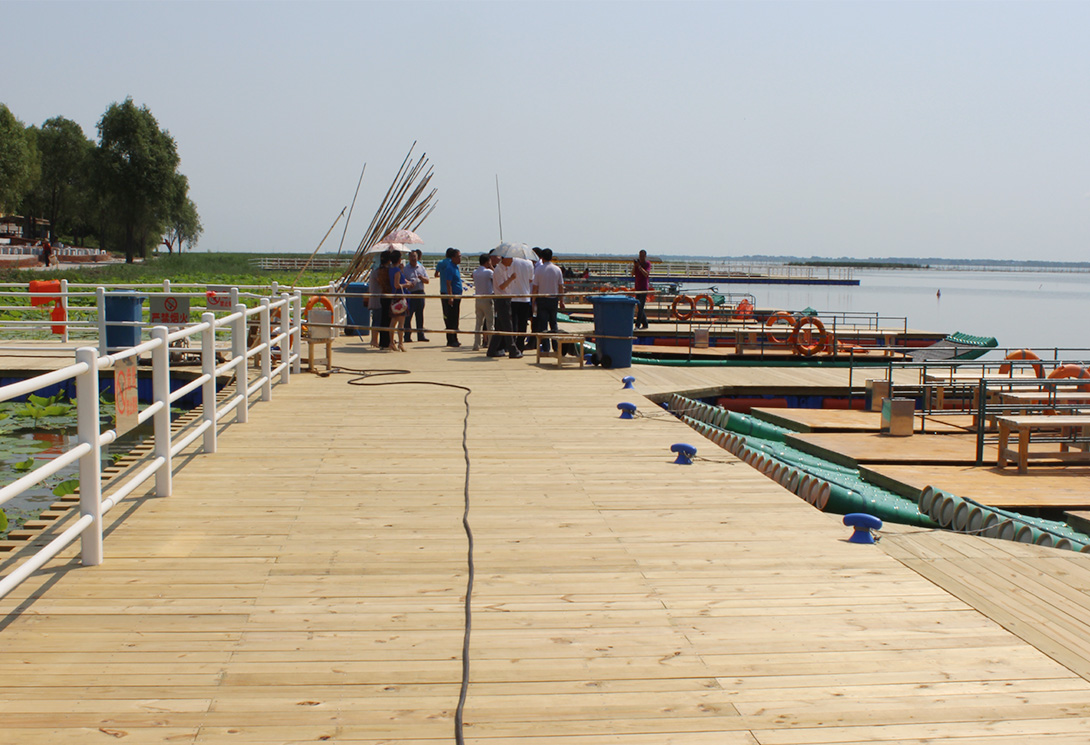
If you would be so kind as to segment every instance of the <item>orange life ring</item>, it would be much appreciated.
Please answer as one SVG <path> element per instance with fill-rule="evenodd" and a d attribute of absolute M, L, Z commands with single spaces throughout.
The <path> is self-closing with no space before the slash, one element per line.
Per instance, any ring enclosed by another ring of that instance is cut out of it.
<path fill-rule="evenodd" d="M 1030 350 L 1026 349 L 1019 349 L 1011 352 L 1007 354 L 1005 359 L 1010 360 L 1040 360 L 1040 357 Z M 1041 378 L 1045 377 L 1043 365 L 1039 364 L 1032 364 L 1036 377 Z M 1000 374 L 1008 374 L 1011 370 L 1013 365 L 1007 364 L 1002 364 L 999 369 Z"/>
<path fill-rule="evenodd" d="M 828 347 L 829 336 L 823 324 L 817 317 L 807 316 L 800 319 L 795 323 L 790 339 L 796 353 L 802 356 L 809 357 Z M 818 335 L 814 337 L 811 328 L 817 329 Z M 807 342 L 802 340 L 803 333 L 807 338 Z"/>
<path fill-rule="evenodd" d="M 713 298 L 707 294 L 702 294 L 695 297 L 693 301 L 693 315 L 697 318 L 711 318 L 715 306 Z M 701 310 L 698 306 L 703 300 L 706 304 L 706 310 Z"/>
<path fill-rule="evenodd" d="M 1090 370 L 1077 364 L 1069 363 L 1061 365 L 1047 375 L 1047 379 L 1086 378 L 1090 378 Z M 1079 386 L 1078 390 L 1083 391 L 1090 391 L 1090 384 L 1084 384 Z"/>
<path fill-rule="evenodd" d="M 334 312 L 333 304 L 329 299 L 321 295 L 316 295 L 310 299 L 304 309 L 303 315 L 305 320 L 310 310 L 320 301 L 326 309 L 332 313 Z M 305 323 L 301 326 L 301 332 L 304 337 L 309 336 L 309 329 Z"/>
<path fill-rule="evenodd" d="M 324 296 L 320 295 L 316 295 L 309 300 L 304 310 L 304 314 L 308 312 L 320 301 L 331 313 L 334 309 L 332 302 Z"/>
<path fill-rule="evenodd" d="M 784 311 L 776 311 L 769 316 L 765 324 L 768 327 L 767 336 L 770 342 L 782 345 L 787 345 L 791 343 L 791 327 L 793 327 L 795 320 L 792 315 Z M 776 335 L 770 330 L 772 326 L 776 325 L 782 321 L 786 322 L 789 326 L 788 332 L 782 337 Z"/>
<path fill-rule="evenodd" d="M 671 313 L 674 318 L 683 321 L 687 321 L 692 318 L 695 308 L 695 304 L 694 299 L 686 295 L 679 295 L 674 300 L 671 306 Z M 678 304 L 683 301 L 688 305 L 688 311 L 678 311 Z"/>

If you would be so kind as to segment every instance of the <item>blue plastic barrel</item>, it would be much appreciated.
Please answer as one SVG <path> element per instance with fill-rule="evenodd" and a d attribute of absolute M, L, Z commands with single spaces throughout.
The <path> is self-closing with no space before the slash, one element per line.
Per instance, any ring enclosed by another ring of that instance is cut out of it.
<path fill-rule="evenodd" d="M 626 296 L 609 295 L 590 297 L 594 314 L 594 333 L 596 337 L 597 353 L 597 360 L 604 368 L 631 368 L 632 350 L 633 342 L 631 338 L 613 339 L 601 338 L 602 336 L 621 337 L 632 337 L 634 329 L 634 311 L 637 304 L 636 300 Z"/>
<path fill-rule="evenodd" d="M 105 323 L 107 354 L 135 346 L 141 343 L 144 296 L 131 291 L 122 291 L 124 294 L 110 294 L 105 297 Z M 112 325 L 117 323 L 123 323 L 126 325 Z"/>
<path fill-rule="evenodd" d="M 356 327 L 366 327 L 370 325 L 370 312 L 366 304 L 369 287 L 367 283 L 356 282 L 347 284 L 345 291 L 348 295 L 345 299 L 347 334 L 357 336 L 367 336 L 369 332 L 365 329 Z"/>

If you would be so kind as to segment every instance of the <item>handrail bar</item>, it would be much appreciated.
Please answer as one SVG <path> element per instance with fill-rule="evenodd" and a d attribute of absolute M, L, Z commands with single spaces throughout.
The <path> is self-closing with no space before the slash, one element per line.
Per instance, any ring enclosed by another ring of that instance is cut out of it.
<path fill-rule="evenodd" d="M 85 443 L 81 443 L 64 453 L 0 489 L 0 506 L 29 487 L 34 486 L 72 463 L 78 461 L 80 457 L 90 452 L 90 446 Z"/>
<path fill-rule="evenodd" d="M 63 368 L 5 386 L 0 387 L 0 403 L 21 396 L 31 394 L 38 390 L 67 380 L 84 373 L 88 366 L 84 363 L 77 363 Z"/>

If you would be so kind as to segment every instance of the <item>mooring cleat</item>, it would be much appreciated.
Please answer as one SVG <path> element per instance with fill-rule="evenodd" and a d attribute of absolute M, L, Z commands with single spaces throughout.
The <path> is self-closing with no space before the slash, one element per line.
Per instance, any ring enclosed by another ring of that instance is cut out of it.
<path fill-rule="evenodd" d="M 674 462 L 675 464 L 686 465 L 692 464 L 692 458 L 696 455 L 697 450 L 694 446 L 684 443 L 677 443 L 671 446 L 671 451 L 677 453 L 677 458 Z"/>
<path fill-rule="evenodd" d="M 883 524 L 879 518 L 865 513 L 849 513 L 844 516 L 843 522 L 846 526 L 853 527 L 853 533 L 848 542 L 863 544 L 874 544 L 876 541 L 871 531 L 881 529 Z"/>

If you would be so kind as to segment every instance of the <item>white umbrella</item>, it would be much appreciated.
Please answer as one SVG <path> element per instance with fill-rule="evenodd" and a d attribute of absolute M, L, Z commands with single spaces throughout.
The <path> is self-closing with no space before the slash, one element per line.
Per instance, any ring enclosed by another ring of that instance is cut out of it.
<path fill-rule="evenodd" d="M 530 261 L 534 261 L 536 256 L 527 244 L 523 243 L 518 243 L 504 242 L 489 252 L 493 255 L 501 257 L 522 258 Z"/>
<path fill-rule="evenodd" d="M 406 229 L 398 229 L 393 231 L 383 238 L 381 243 L 400 244 L 422 244 L 424 242 L 418 235 L 411 231 Z"/>

